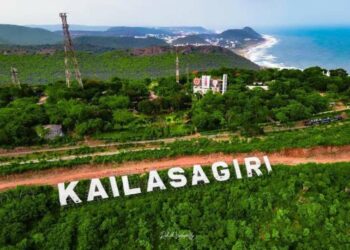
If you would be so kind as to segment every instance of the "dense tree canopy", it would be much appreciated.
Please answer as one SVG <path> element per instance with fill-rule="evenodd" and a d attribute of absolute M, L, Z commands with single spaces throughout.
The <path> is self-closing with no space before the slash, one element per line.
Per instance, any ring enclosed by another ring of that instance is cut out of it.
<path fill-rule="evenodd" d="M 227 182 L 213 182 L 204 186 L 170 189 L 159 192 L 145 193 L 141 195 L 127 198 L 121 197 L 104 201 L 96 201 L 89 204 L 75 205 L 60 208 L 56 190 L 50 187 L 22 188 L 0 194 L 0 245 L 5 248 L 24 249 L 118 249 L 147 249 L 327 249 L 350 249 L 350 237 L 349 233 L 350 219 L 348 212 L 350 208 L 349 195 L 349 163 L 331 165 L 316 165 L 312 164 L 290 168 L 286 166 L 274 166 L 272 175 L 240 180 L 233 179 Z M 143 186 L 146 182 L 146 176 L 133 178 L 133 184 Z M 86 197 L 86 188 L 78 189 L 81 197 Z M 104 182 L 107 190 L 111 194 L 108 182 Z M 165 172 L 161 177 L 167 184 Z M 120 178 L 116 180 L 120 185 Z"/>
<path fill-rule="evenodd" d="M 251 70 L 223 69 L 206 72 L 189 74 L 189 79 L 182 77 L 179 85 L 173 77 L 154 80 L 147 79 L 136 81 L 114 78 L 109 81 L 84 80 L 84 89 L 80 89 L 75 82 L 71 88 L 67 88 L 64 82 L 57 82 L 46 86 L 38 85 L 29 86 L 24 84 L 21 88 L 11 86 L 1 86 L 0 91 L 0 117 L 4 117 L 0 123 L 0 145 L 5 146 L 26 145 L 44 141 L 35 131 L 39 127 L 46 124 L 60 124 L 68 137 L 79 137 L 107 133 L 128 134 L 125 138 L 153 139 L 163 137 L 188 134 L 194 131 L 193 126 L 199 131 L 228 129 L 254 135 L 262 132 L 262 123 L 287 123 L 303 120 L 321 112 L 329 110 L 329 101 L 337 101 L 350 102 L 350 78 L 345 70 L 339 69 L 330 71 L 330 76 L 326 76 L 324 68 L 314 67 L 303 71 L 291 69 L 287 70 L 267 69 L 256 71 Z M 208 74 L 218 77 L 228 73 L 229 84 L 228 90 L 224 95 L 209 93 L 204 96 L 192 94 L 191 82 L 193 77 Z M 269 87 L 268 91 L 257 88 L 249 90 L 246 86 L 256 82 L 263 82 Z M 136 132 L 143 132 L 144 136 L 132 136 Z M 168 123 L 169 116 L 177 117 L 175 121 L 171 118 Z M 41 100 L 47 98 L 46 102 Z"/>

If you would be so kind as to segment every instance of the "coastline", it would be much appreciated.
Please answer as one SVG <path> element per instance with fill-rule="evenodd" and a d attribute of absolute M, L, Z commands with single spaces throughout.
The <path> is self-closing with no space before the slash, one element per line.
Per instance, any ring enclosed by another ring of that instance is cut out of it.
<path fill-rule="evenodd" d="M 234 50 L 234 52 L 240 55 L 257 64 L 262 67 L 269 68 L 287 68 L 286 66 L 281 63 L 276 62 L 276 57 L 270 54 L 268 54 L 268 49 L 272 48 L 274 46 L 280 42 L 277 38 L 270 35 L 263 35 L 264 41 L 261 42 L 253 45 L 250 45 L 244 48 L 240 49 Z"/>

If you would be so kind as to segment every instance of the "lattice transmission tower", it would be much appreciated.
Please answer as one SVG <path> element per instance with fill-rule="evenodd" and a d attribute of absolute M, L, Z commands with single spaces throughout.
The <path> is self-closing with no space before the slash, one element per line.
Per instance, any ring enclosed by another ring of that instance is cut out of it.
<path fill-rule="evenodd" d="M 186 78 L 187 82 L 186 80 L 187 84 L 189 84 L 189 66 L 187 63 L 186 68 L 186 76 L 187 80 Z"/>
<path fill-rule="evenodd" d="M 65 72 L 67 88 L 71 86 L 71 77 L 70 64 L 73 63 L 73 65 L 75 73 L 75 77 L 80 87 L 83 88 L 83 85 L 77 59 L 75 53 L 75 51 L 73 45 L 71 36 L 69 30 L 69 26 L 67 22 L 67 14 L 65 13 L 60 13 L 59 16 L 60 16 L 62 20 L 62 24 L 64 39 L 65 62 Z"/>
<path fill-rule="evenodd" d="M 16 68 L 12 67 L 11 68 L 11 75 L 12 83 L 20 88 L 21 88 L 21 86 L 18 76 L 18 70 Z"/>
<path fill-rule="evenodd" d="M 176 83 L 180 83 L 180 74 L 179 63 L 179 59 L 177 51 L 176 52 Z"/>

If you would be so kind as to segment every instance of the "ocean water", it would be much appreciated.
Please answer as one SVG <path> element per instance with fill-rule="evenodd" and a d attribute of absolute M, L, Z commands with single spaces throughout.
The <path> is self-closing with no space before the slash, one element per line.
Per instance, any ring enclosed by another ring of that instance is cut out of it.
<path fill-rule="evenodd" d="M 328 69 L 343 68 L 350 72 L 350 27 L 300 27 L 296 28 L 285 28 L 265 29 L 259 30 L 262 34 L 266 34 L 267 42 L 249 51 L 248 56 L 251 60 L 263 66 L 272 67 L 300 68 L 301 69 L 314 66 L 320 66 Z"/>

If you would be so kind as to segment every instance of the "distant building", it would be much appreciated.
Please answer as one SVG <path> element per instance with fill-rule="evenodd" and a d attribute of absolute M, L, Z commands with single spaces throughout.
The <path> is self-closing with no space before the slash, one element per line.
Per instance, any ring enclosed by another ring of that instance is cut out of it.
<path fill-rule="evenodd" d="M 64 135 L 62 129 L 62 125 L 49 124 L 51 125 L 47 125 L 43 126 L 43 127 L 45 131 L 45 136 L 44 134 L 45 139 L 49 140 L 53 140 L 57 138 L 58 137 L 62 137 Z"/>
<path fill-rule="evenodd" d="M 269 86 L 262 82 L 254 82 L 253 85 L 247 85 L 247 88 L 250 90 L 252 90 L 256 88 L 260 88 L 267 91 L 268 89 L 269 91 Z"/>
<path fill-rule="evenodd" d="M 260 88 L 267 91 L 268 89 L 269 91 L 269 86 L 264 86 L 256 85 L 258 86 L 253 85 L 249 85 L 246 87 L 250 90 L 252 90 L 256 88 Z"/>
<path fill-rule="evenodd" d="M 263 86 L 266 85 L 262 82 L 254 82 L 253 85 L 256 86 Z"/>
<path fill-rule="evenodd" d="M 228 78 L 227 74 L 224 74 L 222 79 L 215 79 L 208 75 L 204 75 L 200 78 L 195 78 L 193 81 L 193 92 L 196 93 L 205 94 L 210 90 L 214 93 L 219 93 L 224 94 L 227 90 L 227 82 Z"/>
<path fill-rule="evenodd" d="M 331 76 L 330 70 L 325 70 L 327 71 L 323 71 L 323 75 L 329 77 Z"/>
<path fill-rule="evenodd" d="M 48 98 L 48 96 L 41 96 L 37 104 L 40 105 L 42 105 L 46 103 Z"/>
<path fill-rule="evenodd" d="M 44 48 L 39 50 L 36 52 L 36 54 L 41 55 L 54 55 L 56 51 L 56 49 Z"/>

